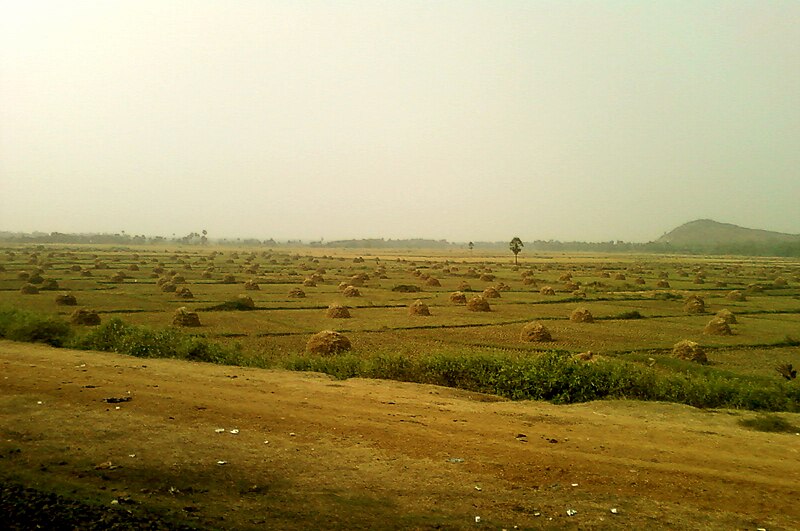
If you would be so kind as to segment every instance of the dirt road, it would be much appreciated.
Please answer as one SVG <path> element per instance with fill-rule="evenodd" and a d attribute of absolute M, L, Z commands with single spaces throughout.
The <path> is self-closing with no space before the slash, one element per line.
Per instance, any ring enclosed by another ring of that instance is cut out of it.
<path fill-rule="evenodd" d="M 322 375 L 135 358 L 105 353 L 75 351 L 1 341 L 0 346 L 0 479 L 101 506 L 204 528 L 346 529 L 505 529 L 546 528 L 790 529 L 800 527 L 800 435 L 750 432 L 736 423 L 749 412 L 705 411 L 677 405 L 618 401 L 559 406 L 536 402 L 510 402 L 483 395 L 439 387 L 372 380 L 335 381 Z M 798 424 L 800 415 L 786 415 Z"/>

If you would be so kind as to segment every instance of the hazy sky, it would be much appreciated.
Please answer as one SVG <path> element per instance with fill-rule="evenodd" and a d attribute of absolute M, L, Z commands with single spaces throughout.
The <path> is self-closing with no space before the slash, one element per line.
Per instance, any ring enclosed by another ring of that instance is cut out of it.
<path fill-rule="evenodd" d="M 127 233 L 169 236 L 207 229 L 210 235 L 267 238 L 429 237 L 454 241 L 532 239 L 647 241 L 686 221 L 705 217 L 755 228 L 800 233 L 800 2 L 795 0 L 579 1 L 354 1 L 0 0 L 0 230 Z"/>

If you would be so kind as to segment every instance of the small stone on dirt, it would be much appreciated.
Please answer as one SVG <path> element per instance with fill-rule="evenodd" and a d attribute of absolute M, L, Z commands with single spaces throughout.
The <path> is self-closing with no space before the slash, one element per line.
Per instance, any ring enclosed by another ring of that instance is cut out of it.
<path fill-rule="evenodd" d="M 111 397 L 103 399 L 103 401 L 107 403 L 112 404 L 127 402 L 132 400 L 132 396 L 126 396 L 124 397 Z"/>

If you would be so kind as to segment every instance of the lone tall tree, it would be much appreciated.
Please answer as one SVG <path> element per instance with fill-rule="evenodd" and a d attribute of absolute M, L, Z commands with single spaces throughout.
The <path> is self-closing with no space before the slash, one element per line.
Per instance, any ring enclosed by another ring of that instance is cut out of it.
<path fill-rule="evenodd" d="M 515 259 L 515 265 L 518 264 L 517 260 L 517 256 L 521 251 L 524 245 L 520 238 L 515 236 L 509 244 L 509 249 L 514 253 Z"/>

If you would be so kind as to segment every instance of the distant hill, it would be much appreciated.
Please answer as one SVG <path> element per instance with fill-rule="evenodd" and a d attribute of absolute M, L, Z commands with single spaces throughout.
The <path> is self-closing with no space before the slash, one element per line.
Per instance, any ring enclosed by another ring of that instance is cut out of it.
<path fill-rule="evenodd" d="M 783 233 L 757 229 L 744 228 L 733 224 L 717 222 L 709 219 L 702 219 L 689 222 L 678 227 L 656 240 L 657 243 L 668 243 L 674 245 L 723 245 L 749 243 L 754 244 L 764 244 L 784 242 L 800 243 L 800 235 Z"/>

